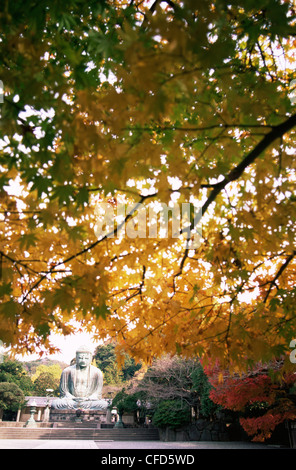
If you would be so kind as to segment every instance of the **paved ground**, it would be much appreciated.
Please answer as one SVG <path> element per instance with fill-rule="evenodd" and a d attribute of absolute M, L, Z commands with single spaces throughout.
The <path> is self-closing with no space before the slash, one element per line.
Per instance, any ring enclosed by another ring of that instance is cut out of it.
<path fill-rule="evenodd" d="M 42 440 L 2 439 L 0 442 L 0 449 L 110 449 L 108 450 L 117 449 L 170 449 L 179 450 L 212 449 L 273 449 L 278 448 L 275 446 L 269 446 L 262 444 L 243 442 L 198 442 L 194 441 L 188 442 L 173 442 L 151 441 L 103 441 L 81 440 Z"/>

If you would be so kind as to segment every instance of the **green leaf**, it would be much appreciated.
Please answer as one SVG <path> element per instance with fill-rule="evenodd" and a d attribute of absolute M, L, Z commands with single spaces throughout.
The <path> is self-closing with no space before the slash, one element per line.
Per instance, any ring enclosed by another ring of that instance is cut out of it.
<path fill-rule="evenodd" d="M 37 175 L 37 176 L 34 177 L 33 182 L 32 190 L 36 189 L 37 191 L 38 197 L 42 197 L 42 193 L 48 194 L 49 192 L 49 188 L 52 187 L 53 183 L 52 179 L 51 178 Z"/>
<path fill-rule="evenodd" d="M 2 314 L 5 316 L 12 318 L 16 316 L 18 312 L 18 308 L 19 306 L 18 302 L 12 301 L 14 300 L 10 300 L 1 304 L 0 305 L 0 314 Z"/>
<path fill-rule="evenodd" d="M 96 318 L 103 317 L 101 318 L 106 319 L 107 316 L 110 312 L 108 307 L 104 304 L 94 307 L 93 312 L 95 314 Z"/>
<path fill-rule="evenodd" d="M 10 295 L 12 292 L 12 283 L 2 283 L 4 284 L 0 285 L 0 296 L 3 297 L 5 295 Z"/>
<path fill-rule="evenodd" d="M 52 306 L 55 307 L 57 306 L 66 311 L 71 312 L 75 306 L 75 301 L 73 297 L 71 289 L 63 285 L 60 289 L 56 289 L 52 297 Z"/>
<path fill-rule="evenodd" d="M 74 241 L 79 241 L 83 240 L 86 236 L 86 232 L 85 228 L 79 226 L 75 226 L 73 227 L 69 227 L 69 230 L 67 227 L 67 230 L 69 234 L 69 238 Z"/>
<path fill-rule="evenodd" d="M 45 338 L 50 334 L 50 326 L 46 323 L 41 323 L 43 324 L 39 324 L 36 328 L 36 332 L 40 335 Z"/>
<path fill-rule="evenodd" d="M 74 199 L 74 190 L 73 186 L 69 185 L 59 185 L 61 186 L 56 186 L 51 197 L 51 199 L 58 199 L 59 205 L 70 205 L 70 203 L 73 203 Z"/>
<path fill-rule="evenodd" d="M 23 234 L 19 239 L 20 246 L 22 249 L 26 249 L 26 250 L 30 248 L 30 246 L 35 246 L 37 240 L 38 240 L 37 236 L 33 233 L 26 233 L 28 234 Z"/>
<path fill-rule="evenodd" d="M 83 209 L 87 203 L 88 205 L 89 199 L 89 192 L 87 188 L 86 187 L 80 188 L 76 196 L 76 200 L 78 207 L 81 206 L 82 206 Z"/>

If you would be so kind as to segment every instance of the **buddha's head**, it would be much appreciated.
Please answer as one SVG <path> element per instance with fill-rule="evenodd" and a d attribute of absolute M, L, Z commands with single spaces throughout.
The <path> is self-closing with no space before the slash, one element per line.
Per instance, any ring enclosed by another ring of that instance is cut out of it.
<path fill-rule="evenodd" d="M 76 365 L 80 368 L 85 368 L 91 364 L 92 358 L 92 351 L 86 346 L 82 346 L 78 348 L 76 352 Z"/>

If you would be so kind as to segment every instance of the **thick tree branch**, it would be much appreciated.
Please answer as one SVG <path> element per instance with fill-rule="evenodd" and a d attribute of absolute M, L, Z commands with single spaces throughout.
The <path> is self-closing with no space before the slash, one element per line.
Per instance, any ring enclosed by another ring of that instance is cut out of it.
<path fill-rule="evenodd" d="M 228 174 L 221 182 L 212 185 L 212 190 L 208 198 L 197 215 L 193 220 L 190 226 L 182 229 L 181 233 L 187 233 L 187 242 L 189 239 L 189 231 L 192 231 L 199 222 L 209 207 L 215 200 L 220 193 L 224 190 L 229 183 L 240 178 L 246 168 L 252 164 L 273 142 L 282 136 L 296 125 L 296 114 L 294 114 L 283 123 L 273 127 L 271 131 L 264 136 L 264 137 L 246 157 L 234 168 Z M 187 246 L 184 252 L 181 262 L 179 270 L 175 276 L 175 277 L 181 275 L 186 259 L 188 258 L 189 250 Z"/>
<path fill-rule="evenodd" d="M 208 198 L 205 202 L 200 213 L 193 219 L 191 226 L 191 230 L 196 226 L 211 204 L 229 183 L 238 179 L 242 175 L 246 168 L 250 166 L 274 141 L 282 137 L 287 132 L 291 130 L 296 124 L 296 114 L 294 114 L 283 123 L 274 127 L 269 133 L 267 133 L 264 137 L 246 157 L 234 168 L 228 174 L 221 182 L 215 184 Z"/>
<path fill-rule="evenodd" d="M 263 303 L 267 303 L 266 302 L 270 294 L 271 290 L 273 286 L 276 286 L 276 282 L 277 280 L 281 275 L 287 267 L 291 261 L 292 261 L 296 254 L 296 250 L 294 250 L 286 259 L 286 261 L 282 264 L 280 268 L 276 274 L 274 278 L 270 283 L 270 285 L 267 293 L 264 299 Z"/>

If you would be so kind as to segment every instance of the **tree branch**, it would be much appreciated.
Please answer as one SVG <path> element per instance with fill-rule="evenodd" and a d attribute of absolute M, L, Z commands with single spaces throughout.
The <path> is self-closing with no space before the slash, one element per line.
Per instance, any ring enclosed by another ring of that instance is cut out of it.
<path fill-rule="evenodd" d="M 205 202 L 200 213 L 194 218 L 190 227 L 191 231 L 195 227 L 207 210 L 208 208 L 221 192 L 229 183 L 238 179 L 242 175 L 246 168 L 252 164 L 273 142 L 282 136 L 296 125 L 296 114 L 294 114 L 284 122 L 278 125 L 273 127 L 271 131 L 264 136 L 264 137 L 246 157 L 234 168 L 230 172 L 221 182 L 215 184 L 208 198 Z"/>
<path fill-rule="evenodd" d="M 146 199 L 155 195 L 148 195 L 146 196 L 142 196 L 140 200 L 130 212 L 128 213 L 123 222 L 122 222 L 113 230 L 100 239 L 94 242 L 79 252 L 59 262 L 52 266 L 50 270 L 49 270 L 35 282 L 33 286 L 29 289 L 22 300 L 23 304 L 31 292 L 37 288 L 46 278 L 50 274 L 54 273 L 57 267 L 64 264 L 68 263 L 74 259 L 88 252 L 100 243 L 112 236 L 116 235 L 125 223 L 131 218 L 133 214 L 144 201 Z"/>
<path fill-rule="evenodd" d="M 180 234 L 187 232 L 187 244 L 184 255 L 182 259 L 178 275 L 182 273 L 183 267 L 188 256 L 188 242 L 190 237 L 190 233 L 199 222 L 207 210 L 208 208 L 221 192 L 230 182 L 238 179 L 249 165 L 250 165 L 277 139 L 282 137 L 287 132 L 293 128 L 296 124 L 296 114 L 294 114 L 283 123 L 273 127 L 247 156 L 233 169 L 229 173 L 222 181 L 213 185 L 213 188 L 208 198 L 202 207 L 202 209 L 193 220 L 190 226 L 185 228 L 180 231 Z M 112 235 L 116 235 L 119 231 L 130 218 L 140 205 L 148 198 L 157 196 L 155 194 L 151 194 L 153 195 L 141 196 L 140 200 L 126 217 L 123 222 L 116 227 L 111 233 L 107 234 L 101 239 L 96 241 L 77 253 L 57 263 L 46 273 L 38 279 L 25 295 L 22 302 L 26 300 L 30 293 L 38 287 L 48 275 L 54 272 L 58 266 L 68 263 L 74 259 L 91 250 L 100 243 Z"/>
<path fill-rule="evenodd" d="M 264 137 L 246 157 L 234 168 L 230 172 L 221 182 L 212 185 L 212 190 L 208 198 L 197 215 L 193 220 L 190 226 L 181 230 L 181 233 L 187 233 L 187 243 L 189 239 L 189 231 L 192 231 L 199 222 L 209 207 L 215 200 L 220 193 L 224 190 L 229 183 L 238 179 L 242 175 L 246 168 L 252 164 L 273 142 L 282 136 L 296 125 L 296 114 L 294 114 L 284 122 L 278 125 L 273 127 L 271 131 L 264 136 Z M 188 243 L 182 258 L 179 270 L 175 277 L 181 275 L 186 260 L 189 252 Z"/>
<path fill-rule="evenodd" d="M 272 281 L 270 281 L 270 285 L 267 293 L 263 301 L 263 303 L 266 303 L 270 293 L 273 286 L 276 286 L 276 282 L 283 272 L 287 267 L 291 261 L 292 261 L 296 254 L 296 250 L 294 250 L 292 254 L 291 254 L 287 257 L 285 262 L 282 265 L 278 271 L 276 275 Z"/>

